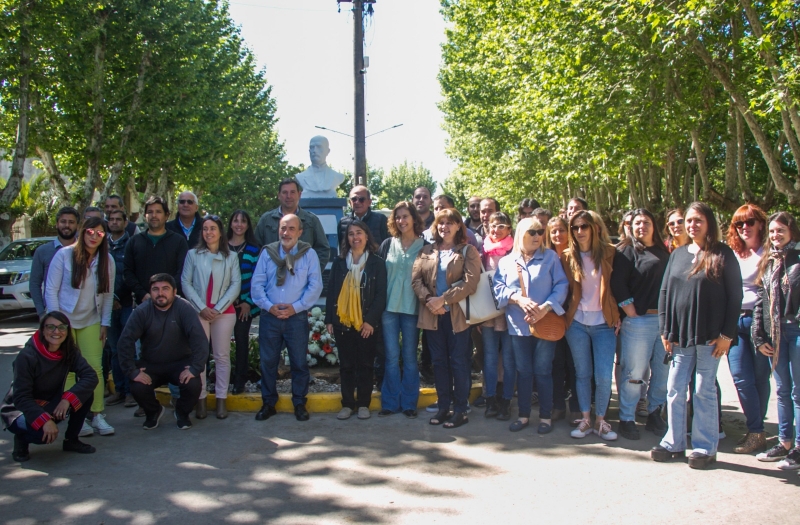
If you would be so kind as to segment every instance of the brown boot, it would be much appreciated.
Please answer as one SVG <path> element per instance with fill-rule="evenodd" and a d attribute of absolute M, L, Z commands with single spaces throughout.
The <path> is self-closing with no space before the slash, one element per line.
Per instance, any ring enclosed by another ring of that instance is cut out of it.
<path fill-rule="evenodd" d="M 216 398 L 216 415 L 217 419 L 224 419 L 228 417 L 228 412 L 226 406 L 226 398 Z"/>
<path fill-rule="evenodd" d="M 764 431 L 760 433 L 749 433 L 746 440 L 740 445 L 734 448 L 734 452 L 738 454 L 751 454 L 755 452 L 761 452 L 766 450 L 766 436 Z"/>
<path fill-rule="evenodd" d="M 207 398 L 203 398 L 198 400 L 197 404 L 195 409 L 196 411 L 195 415 L 197 419 L 205 419 L 207 416 Z"/>

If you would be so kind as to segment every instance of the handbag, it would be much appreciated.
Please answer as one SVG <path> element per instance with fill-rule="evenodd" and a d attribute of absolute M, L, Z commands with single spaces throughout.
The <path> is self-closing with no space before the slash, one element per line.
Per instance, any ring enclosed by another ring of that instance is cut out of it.
<path fill-rule="evenodd" d="M 560 316 L 551 310 L 541 319 L 535 323 L 529 323 L 529 327 L 532 335 L 540 339 L 551 341 L 558 341 L 564 337 L 566 330 L 566 322 L 563 316 Z M 517 268 L 521 292 L 523 297 L 527 297 L 521 269 L 518 264 Z"/>
<path fill-rule="evenodd" d="M 499 307 L 494 292 L 492 279 L 493 272 L 485 270 L 481 264 L 481 273 L 478 281 L 478 285 L 474 293 L 459 301 L 458 303 L 465 315 L 467 324 L 472 325 L 480 324 L 503 314 L 505 309 Z M 466 260 L 466 254 L 467 246 L 465 245 L 462 255 Z"/>

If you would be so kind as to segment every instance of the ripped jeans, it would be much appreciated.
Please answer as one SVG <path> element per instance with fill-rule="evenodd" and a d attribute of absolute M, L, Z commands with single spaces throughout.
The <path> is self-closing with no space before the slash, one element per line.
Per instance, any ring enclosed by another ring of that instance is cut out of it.
<path fill-rule="evenodd" d="M 621 343 L 621 363 L 622 367 L 621 382 L 619 386 L 620 421 L 635 421 L 635 411 L 642 392 L 642 384 L 647 384 L 647 412 L 651 413 L 666 402 L 669 364 L 664 364 L 665 352 L 659 330 L 659 316 L 655 314 L 646 314 L 635 318 L 627 317 L 623 320 L 620 333 Z"/>

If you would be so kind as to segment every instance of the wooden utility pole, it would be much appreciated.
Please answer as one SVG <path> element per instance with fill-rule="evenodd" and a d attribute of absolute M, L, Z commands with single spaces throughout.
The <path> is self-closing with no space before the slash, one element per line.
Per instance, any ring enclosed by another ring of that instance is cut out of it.
<path fill-rule="evenodd" d="M 367 185 L 366 174 L 365 129 L 364 76 L 366 72 L 364 65 L 363 40 L 363 0 L 353 0 L 354 26 L 353 54 L 354 60 L 354 129 L 355 160 L 354 179 L 354 185 Z"/>

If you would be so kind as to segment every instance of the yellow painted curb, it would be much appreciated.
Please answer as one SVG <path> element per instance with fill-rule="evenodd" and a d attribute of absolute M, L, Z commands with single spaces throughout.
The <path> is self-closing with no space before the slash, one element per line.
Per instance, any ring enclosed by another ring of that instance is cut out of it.
<path fill-rule="evenodd" d="M 311 412 L 323 413 L 328 412 L 337 412 L 342 408 L 340 392 L 332 393 L 309 393 L 306 407 Z M 228 395 L 226 405 L 228 411 L 241 412 L 257 412 L 262 406 L 262 401 L 260 393 Z M 438 400 L 435 388 L 421 388 L 418 403 L 418 408 L 424 408 Z M 277 412 L 284 412 L 293 413 L 294 409 L 291 399 L 291 394 L 280 394 L 276 407 Z M 156 395 L 160 403 L 165 406 L 169 406 L 170 398 L 170 391 L 166 388 L 157 388 Z M 482 384 L 474 384 L 471 389 L 469 398 L 472 403 L 482 392 Z M 381 407 L 380 398 L 380 391 L 372 394 L 371 410 L 379 411 Z M 209 410 L 216 408 L 216 398 L 214 394 L 209 394 L 207 398 L 207 405 Z"/>

